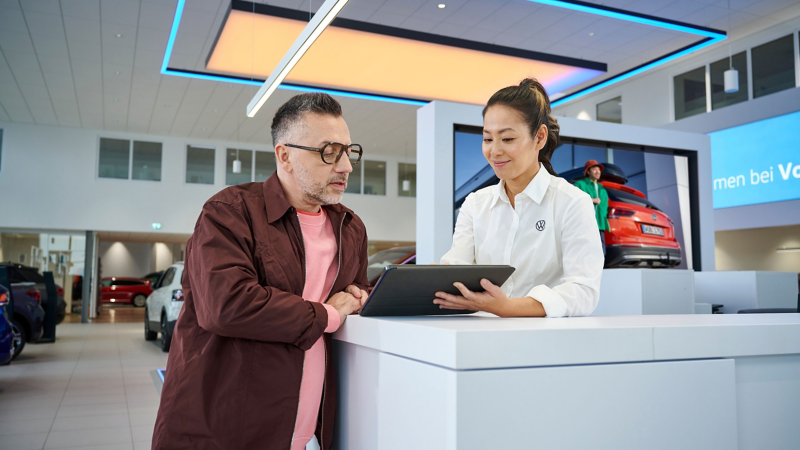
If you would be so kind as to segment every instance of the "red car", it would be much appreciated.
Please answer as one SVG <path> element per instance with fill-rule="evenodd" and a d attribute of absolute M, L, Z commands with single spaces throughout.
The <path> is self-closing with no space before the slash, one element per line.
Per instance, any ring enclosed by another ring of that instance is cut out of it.
<path fill-rule="evenodd" d="M 648 201 L 643 193 L 631 187 L 601 179 L 600 183 L 605 187 L 609 197 L 608 216 L 610 230 L 605 232 L 606 254 L 605 267 L 674 267 L 681 263 L 681 248 L 675 237 L 674 225 L 671 219 L 652 203 Z"/>
<path fill-rule="evenodd" d="M 122 277 L 106 277 L 101 279 L 101 303 L 126 304 L 132 304 L 136 307 L 144 307 L 146 304 L 146 299 L 153 291 L 150 280 L 145 279 Z"/>

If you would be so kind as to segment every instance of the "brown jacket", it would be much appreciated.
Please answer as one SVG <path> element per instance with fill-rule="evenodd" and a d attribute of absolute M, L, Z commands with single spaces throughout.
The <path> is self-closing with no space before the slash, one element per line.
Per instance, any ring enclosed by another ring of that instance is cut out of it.
<path fill-rule="evenodd" d="M 274 173 L 266 182 L 246 184 L 225 189 L 206 202 L 187 245 L 183 289 L 185 304 L 175 327 L 152 444 L 152 449 L 230 449 L 289 450 L 295 426 L 305 352 L 323 335 L 326 349 L 326 375 L 316 435 L 324 450 L 329 449 L 332 442 L 336 404 L 331 335 L 322 333 L 328 324 L 328 315 L 322 304 L 301 299 L 305 281 L 305 250 L 297 214 L 287 200 L 277 177 Z M 352 211 L 340 205 L 324 206 L 339 242 L 339 271 L 330 294 L 340 292 L 351 284 L 366 289 L 367 239 L 364 223 Z"/>

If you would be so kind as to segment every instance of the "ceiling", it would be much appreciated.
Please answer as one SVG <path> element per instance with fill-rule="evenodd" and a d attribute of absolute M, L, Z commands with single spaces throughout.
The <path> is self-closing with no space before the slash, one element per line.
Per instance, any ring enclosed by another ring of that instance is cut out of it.
<path fill-rule="evenodd" d="M 269 123 L 276 108 L 296 92 L 279 89 L 254 119 L 247 119 L 243 111 L 258 88 L 230 83 L 192 79 L 159 74 L 178 0 L 0 0 L 0 122 L 25 123 L 254 143 L 270 145 Z M 341 13 L 342 17 L 414 30 L 607 63 L 610 76 L 697 39 L 682 34 L 519 0 L 351 0 Z M 341 97 L 352 138 L 372 154 L 401 153 L 415 146 L 416 106 Z M 206 60 L 225 17 L 229 0 L 187 0 L 169 67 L 204 71 Z M 607 0 L 590 2 L 727 31 L 727 0 Z M 800 15 L 798 0 L 731 0 L 733 37 L 762 29 Z M 309 0 L 266 1 L 272 5 L 309 11 Z M 311 11 L 321 6 L 323 0 L 311 0 Z M 435 6 L 442 1 L 448 5 L 442 10 Z"/>

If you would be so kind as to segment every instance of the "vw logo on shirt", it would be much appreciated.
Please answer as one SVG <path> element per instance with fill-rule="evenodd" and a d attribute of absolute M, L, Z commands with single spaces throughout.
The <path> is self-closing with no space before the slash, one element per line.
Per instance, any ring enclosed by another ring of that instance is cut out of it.
<path fill-rule="evenodd" d="M 537 221 L 535 226 L 538 231 L 543 231 L 545 227 L 545 222 L 544 220 L 541 220 Z"/>

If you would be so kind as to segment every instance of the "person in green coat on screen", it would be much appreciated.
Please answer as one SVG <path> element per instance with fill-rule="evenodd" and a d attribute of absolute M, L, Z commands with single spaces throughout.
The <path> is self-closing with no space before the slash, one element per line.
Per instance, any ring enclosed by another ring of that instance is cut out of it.
<path fill-rule="evenodd" d="M 588 194 L 592 198 L 595 209 L 595 215 L 597 222 L 604 255 L 605 255 L 605 244 L 604 231 L 609 230 L 609 223 L 607 218 L 608 208 L 608 194 L 604 187 L 598 182 L 604 168 L 604 166 L 595 160 L 590 160 L 585 163 L 584 177 L 576 181 L 574 185 Z"/>

